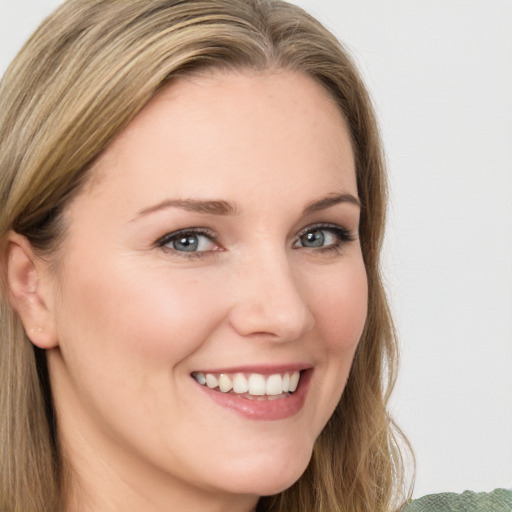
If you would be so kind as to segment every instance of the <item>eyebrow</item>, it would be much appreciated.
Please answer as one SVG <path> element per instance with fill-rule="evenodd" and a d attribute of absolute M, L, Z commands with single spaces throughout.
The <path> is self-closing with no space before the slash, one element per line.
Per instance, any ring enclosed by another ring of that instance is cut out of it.
<path fill-rule="evenodd" d="M 361 208 L 361 204 L 358 198 L 351 194 L 346 193 L 344 194 L 334 194 L 313 202 L 306 206 L 303 213 L 305 215 L 314 213 L 342 203 L 349 203 Z"/>
<path fill-rule="evenodd" d="M 167 199 L 157 204 L 143 209 L 139 211 L 136 217 L 144 216 L 159 210 L 173 207 L 204 214 L 228 216 L 233 216 L 238 214 L 237 208 L 232 204 L 223 200 L 207 200 L 185 199 Z"/>
<path fill-rule="evenodd" d="M 140 210 L 134 219 L 167 208 L 179 208 L 188 211 L 204 214 L 226 216 L 233 216 L 238 215 L 239 211 L 235 204 L 222 200 L 173 199 L 167 199 L 157 204 Z M 330 195 L 326 197 L 308 204 L 302 213 L 306 215 L 314 213 L 342 203 L 349 203 L 361 208 L 360 202 L 356 197 L 351 194 L 338 194 L 336 195 Z"/>

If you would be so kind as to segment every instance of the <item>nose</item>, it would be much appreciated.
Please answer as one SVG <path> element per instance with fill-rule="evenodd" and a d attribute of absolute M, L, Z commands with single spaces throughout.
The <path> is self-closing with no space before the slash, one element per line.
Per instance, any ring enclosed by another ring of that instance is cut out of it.
<path fill-rule="evenodd" d="M 242 336 L 258 336 L 270 338 L 274 341 L 284 342 L 298 339 L 305 333 L 311 330 L 315 323 L 314 316 L 307 302 L 307 288 L 293 272 L 285 258 L 281 260 L 269 258 L 263 261 L 249 263 L 237 273 L 237 280 L 234 291 L 234 303 L 229 316 L 230 324 L 237 333 Z"/>

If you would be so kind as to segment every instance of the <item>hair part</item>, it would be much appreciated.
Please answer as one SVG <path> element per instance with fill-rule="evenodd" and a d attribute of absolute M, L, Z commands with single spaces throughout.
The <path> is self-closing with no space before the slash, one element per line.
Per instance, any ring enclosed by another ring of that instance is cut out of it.
<path fill-rule="evenodd" d="M 369 284 L 368 318 L 342 399 L 316 443 L 308 470 L 291 488 L 275 496 L 260 499 L 259 512 L 339 512 L 388 511 L 405 496 L 403 463 L 396 439 L 400 436 L 385 408 L 396 376 L 397 350 L 395 335 L 380 275 L 379 258 L 384 230 L 387 193 L 383 154 L 371 102 L 353 63 L 334 36 L 301 9 L 278 0 L 128 0 L 68 0 L 40 26 L 8 69 L 0 85 L 0 241 L 11 229 L 25 236 L 40 254 L 56 262 L 65 229 L 62 212 L 87 181 L 95 159 L 160 90 L 172 80 L 211 68 L 230 71 L 282 69 L 305 73 L 320 83 L 335 100 L 345 118 L 353 143 L 358 191 L 361 202 L 360 238 Z M 6 283 L 2 282 L 0 341 L 0 509 L 11 512 L 57 512 L 65 499 L 65 485 L 44 351 L 33 348 L 7 298 Z"/>

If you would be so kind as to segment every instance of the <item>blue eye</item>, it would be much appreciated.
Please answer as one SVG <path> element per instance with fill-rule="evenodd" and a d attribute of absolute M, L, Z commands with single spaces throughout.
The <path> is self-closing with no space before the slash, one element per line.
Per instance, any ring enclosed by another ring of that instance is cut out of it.
<path fill-rule="evenodd" d="M 332 238 L 332 235 L 324 230 L 316 230 L 314 231 L 310 231 L 302 235 L 299 240 L 300 240 L 301 246 L 306 247 L 314 248 L 319 247 L 323 247 L 327 240 L 327 245 L 332 245 L 333 241 L 329 240 L 329 238 Z M 331 235 L 331 237 L 328 236 Z"/>
<path fill-rule="evenodd" d="M 339 226 L 331 225 L 318 225 L 316 226 L 309 227 L 301 232 L 297 241 L 295 242 L 294 247 L 297 248 L 303 247 L 313 249 L 338 249 L 344 242 L 348 242 L 354 239 L 348 230 Z"/>
<path fill-rule="evenodd" d="M 182 230 L 166 235 L 157 242 L 158 246 L 179 252 L 188 253 L 200 253 L 214 251 L 219 247 L 213 238 L 213 234 L 201 229 L 188 229 L 186 230 Z"/>

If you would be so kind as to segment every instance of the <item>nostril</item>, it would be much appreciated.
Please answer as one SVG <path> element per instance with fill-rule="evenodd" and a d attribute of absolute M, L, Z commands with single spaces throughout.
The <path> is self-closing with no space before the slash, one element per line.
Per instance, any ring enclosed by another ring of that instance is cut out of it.
<path fill-rule="evenodd" d="M 282 301 L 273 300 L 266 303 L 255 304 L 246 302 L 235 305 L 230 312 L 230 322 L 235 331 L 239 334 L 246 337 L 265 337 L 273 341 L 293 341 L 312 329 L 315 323 L 314 316 L 304 302 L 296 300 L 290 303 Z"/>

